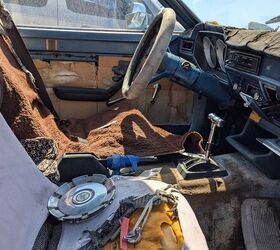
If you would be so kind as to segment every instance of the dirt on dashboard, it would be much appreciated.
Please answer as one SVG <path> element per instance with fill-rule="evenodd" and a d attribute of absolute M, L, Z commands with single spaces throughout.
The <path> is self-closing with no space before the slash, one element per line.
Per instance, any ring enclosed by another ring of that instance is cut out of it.
<path fill-rule="evenodd" d="M 59 157 L 66 152 L 92 152 L 101 157 L 106 157 L 113 154 L 135 154 L 141 156 L 145 156 L 166 154 L 182 150 L 184 146 L 187 147 L 188 152 L 201 152 L 201 136 L 197 133 L 193 133 L 182 136 L 174 135 L 158 127 L 152 125 L 144 116 L 140 111 L 131 107 L 129 102 L 125 102 L 118 106 L 112 107 L 103 112 L 83 120 L 73 119 L 69 121 L 70 125 L 61 129 L 56 123 L 53 116 L 40 99 L 27 75 L 21 68 L 11 51 L 8 41 L 0 36 L 0 82 L 4 87 L 4 100 L 1 108 L 1 112 L 18 139 L 29 139 L 39 137 L 51 138 L 57 142 L 59 149 Z"/>
<path fill-rule="evenodd" d="M 277 57 L 280 57 L 280 32 L 266 31 L 252 30 L 232 28 L 225 28 L 225 36 L 226 34 L 225 40 L 228 45 L 238 48 L 245 48 L 249 49 L 269 55 Z"/>

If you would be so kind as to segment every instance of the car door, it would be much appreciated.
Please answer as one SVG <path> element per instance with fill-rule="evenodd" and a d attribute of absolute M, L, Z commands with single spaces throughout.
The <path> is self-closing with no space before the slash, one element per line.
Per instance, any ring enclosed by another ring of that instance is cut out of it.
<path fill-rule="evenodd" d="M 112 79 L 114 75 L 113 68 L 120 65 L 118 69 L 122 70 L 130 59 L 143 34 L 145 28 L 153 17 L 159 12 L 162 6 L 158 1 L 152 0 L 137 1 L 127 0 L 42 0 L 37 12 L 44 13 L 40 19 L 37 14 L 34 18 L 30 13 L 36 12 L 33 6 L 37 0 L 5 0 L 7 7 L 12 13 L 19 30 L 43 79 L 48 92 L 56 110 L 62 119 L 75 118 L 86 118 L 107 108 L 108 99 L 116 99 L 121 96 L 121 92 L 118 88 L 116 78 Z M 193 93 L 175 84 L 171 80 L 164 79 L 159 82 L 161 88 L 154 102 L 151 102 L 155 87 L 151 86 L 138 99 L 133 101 L 134 106 L 140 109 L 153 124 L 160 125 L 189 125 L 191 118 Z M 178 23 L 176 30 L 182 31 Z M 138 17 L 133 13 L 140 13 Z M 115 93 L 111 98 L 110 93 Z M 23 16 L 29 16 L 24 20 Z"/>

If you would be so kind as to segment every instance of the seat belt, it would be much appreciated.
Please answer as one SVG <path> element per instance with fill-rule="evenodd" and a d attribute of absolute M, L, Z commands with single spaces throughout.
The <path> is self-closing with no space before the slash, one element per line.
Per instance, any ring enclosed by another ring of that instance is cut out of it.
<path fill-rule="evenodd" d="M 25 45 L 22 38 L 19 33 L 13 21 L 12 20 L 12 24 L 11 28 L 5 30 L 9 38 L 13 45 L 13 47 L 17 55 L 20 59 L 21 61 L 28 71 L 30 71 L 35 79 L 34 83 L 37 90 L 36 90 L 41 100 L 54 116 L 57 122 L 60 122 L 60 118 L 55 110 L 53 105 L 47 92 L 46 88 L 42 79 Z"/>

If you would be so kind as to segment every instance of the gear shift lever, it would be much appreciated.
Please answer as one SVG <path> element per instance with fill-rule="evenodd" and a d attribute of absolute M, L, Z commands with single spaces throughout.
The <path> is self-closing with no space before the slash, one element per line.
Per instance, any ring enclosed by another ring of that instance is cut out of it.
<path fill-rule="evenodd" d="M 214 159 L 210 158 L 210 153 L 216 128 L 217 127 L 223 127 L 225 121 L 213 113 L 208 114 L 208 118 L 211 122 L 211 127 L 207 143 L 206 142 L 205 154 L 194 154 L 185 152 L 181 154 L 187 157 L 189 157 L 178 164 L 177 168 L 185 180 L 186 179 L 193 179 L 213 177 L 219 177 L 226 176 L 227 172 L 225 168 L 217 163 Z"/>
<path fill-rule="evenodd" d="M 223 127 L 225 121 L 216 115 L 212 113 L 211 112 L 208 116 L 208 118 L 211 122 L 211 127 L 208 139 L 206 146 L 206 151 L 205 155 L 206 159 L 209 159 L 210 152 L 212 144 L 213 144 L 213 140 L 215 132 L 216 127 Z"/>

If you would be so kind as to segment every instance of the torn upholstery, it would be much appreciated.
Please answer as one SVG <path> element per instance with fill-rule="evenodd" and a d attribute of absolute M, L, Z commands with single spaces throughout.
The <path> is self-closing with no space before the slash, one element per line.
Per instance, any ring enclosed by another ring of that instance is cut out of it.
<path fill-rule="evenodd" d="M 132 108 L 128 102 L 124 102 L 117 108 L 112 108 L 99 114 L 93 116 L 88 119 L 80 120 L 74 119 L 70 120 L 70 126 L 64 129 L 64 134 L 56 123 L 54 117 L 41 101 L 33 86 L 28 76 L 21 68 L 11 51 L 11 44 L 5 37 L 0 36 L 0 82 L 3 86 L 3 91 L 4 97 L 2 107 L 2 112 L 4 117 L 15 134 L 20 139 L 32 139 L 38 137 L 44 137 L 52 139 L 57 142 L 59 150 L 59 156 L 61 156 L 66 152 L 92 152 L 101 157 L 106 157 L 112 154 L 133 154 L 141 156 L 157 155 L 177 152 L 183 149 L 184 144 L 192 147 L 193 141 L 199 143 L 193 148 L 186 149 L 189 151 L 200 149 L 201 137 L 198 133 L 185 136 L 176 136 L 160 128 L 153 126 L 143 115 L 139 110 Z M 81 141 L 72 136 L 86 139 Z M 102 126 L 108 124 L 109 122 L 109 126 Z"/>

